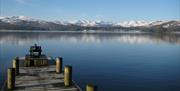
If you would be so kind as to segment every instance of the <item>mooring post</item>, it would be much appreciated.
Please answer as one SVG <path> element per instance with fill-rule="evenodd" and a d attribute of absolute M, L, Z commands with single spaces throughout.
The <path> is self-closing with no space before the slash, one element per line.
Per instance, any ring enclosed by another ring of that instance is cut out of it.
<path fill-rule="evenodd" d="M 64 85 L 66 86 L 70 86 L 72 83 L 72 66 L 65 66 L 64 71 Z"/>
<path fill-rule="evenodd" d="M 19 57 L 15 57 L 17 58 L 13 59 L 13 68 L 15 68 L 15 75 L 18 75 L 19 73 Z"/>
<path fill-rule="evenodd" d="M 56 73 L 61 73 L 62 71 L 63 62 L 62 61 L 62 57 L 57 57 L 56 60 Z"/>
<path fill-rule="evenodd" d="M 42 60 L 40 60 L 40 65 L 38 66 L 42 66 Z"/>
<path fill-rule="evenodd" d="M 97 86 L 95 86 L 91 84 L 87 84 L 86 89 L 86 91 L 97 91 Z"/>
<path fill-rule="evenodd" d="M 10 68 L 9 67 L 8 72 L 7 76 L 8 74 L 7 83 L 7 89 L 10 90 L 14 89 L 15 87 L 15 68 Z"/>

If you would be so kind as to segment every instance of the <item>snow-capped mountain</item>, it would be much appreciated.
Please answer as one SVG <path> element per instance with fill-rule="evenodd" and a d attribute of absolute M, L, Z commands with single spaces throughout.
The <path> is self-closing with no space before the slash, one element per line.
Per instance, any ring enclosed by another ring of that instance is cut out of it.
<path fill-rule="evenodd" d="M 34 21 L 36 20 L 26 16 L 13 16 L 11 17 L 0 17 L 0 20 L 7 23 L 13 23 L 23 21 Z"/>
<path fill-rule="evenodd" d="M 171 26 L 180 26 L 180 21 L 174 21 L 176 20 L 169 21 L 165 20 L 167 21 L 156 21 L 149 24 L 151 26 L 156 26 L 163 25 L 164 28 L 167 28 Z"/>
<path fill-rule="evenodd" d="M 48 22 L 43 20 L 37 19 L 36 19 L 26 16 L 12 16 L 10 17 L 0 17 L 0 21 L 3 22 L 11 24 L 16 24 L 24 22 L 35 22 L 43 24 Z"/>
<path fill-rule="evenodd" d="M 137 21 L 131 20 L 133 21 L 125 21 L 117 23 L 114 25 L 116 26 L 129 27 L 134 27 L 145 26 L 149 26 L 150 22 L 146 21 L 142 20 L 144 21 Z"/>
<path fill-rule="evenodd" d="M 140 21 L 134 21 L 136 20 L 130 21 L 126 21 L 114 23 L 110 22 L 100 21 L 102 20 L 93 21 L 83 20 L 65 21 L 47 21 L 38 19 L 30 18 L 32 17 L 22 16 L 13 16 L 9 17 L 0 17 L 0 29 L 29 29 L 36 30 L 34 29 L 51 30 L 66 30 L 73 29 L 82 30 L 87 29 L 100 30 L 106 30 L 111 29 L 109 30 L 120 29 L 136 29 L 154 30 L 158 29 L 162 30 L 166 29 L 167 30 L 171 29 L 180 31 L 180 20 L 174 20 L 158 21 L 150 22 L 142 20 Z"/>
<path fill-rule="evenodd" d="M 152 26 L 161 25 L 161 24 L 169 22 L 168 20 L 163 20 L 165 21 L 161 20 L 157 20 L 159 21 L 155 21 L 149 24 Z"/>
<path fill-rule="evenodd" d="M 101 20 L 95 21 L 81 20 L 75 20 L 73 21 L 66 21 L 62 22 L 58 21 L 55 21 L 55 23 L 65 25 L 75 25 L 87 27 L 89 26 L 90 27 L 96 26 L 101 27 L 109 26 L 113 26 L 113 23 L 110 22 L 100 21 Z"/>

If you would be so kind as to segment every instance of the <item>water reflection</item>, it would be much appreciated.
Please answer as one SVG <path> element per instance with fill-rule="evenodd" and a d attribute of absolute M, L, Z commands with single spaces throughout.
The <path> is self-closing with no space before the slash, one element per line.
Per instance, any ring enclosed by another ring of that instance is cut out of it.
<path fill-rule="evenodd" d="M 7 68 L 12 64 L 11 61 L 14 57 L 19 56 L 23 56 L 28 53 L 29 46 L 33 43 L 37 43 L 43 47 L 43 53 L 44 53 L 53 57 L 61 56 L 64 57 L 64 64 L 72 65 L 74 69 L 73 78 L 80 86 L 82 88 L 84 88 L 85 84 L 90 83 L 98 84 L 98 91 L 115 91 L 119 90 L 126 91 L 133 91 L 138 89 L 138 91 L 146 91 L 150 89 L 153 91 L 170 91 L 174 88 L 174 91 L 180 91 L 179 88 L 180 79 L 179 81 L 180 73 L 180 46 L 180 35 L 176 34 L 165 34 L 167 35 L 149 34 L 145 33 L 141 34 L 109 33 L 87 33 L 73 32 L 70 33 L 60 32 L 5 32 L 0 32 L 0 87 L 2 85 L 7 76 L 6 75 Z"/>
<path fill-rule="evenodd" d="M 28 43 L 32 43 L 33 41 L 50 40 L 54 40 L 70 42 L 77 43 L 81 42 L 84 43 L 101 43 L 107 40 L 112 40 L 116 42 L 132 44 L 153 43 L 158 43 L 156 44 L 163 43 L 169 43 L 180 44 L 180 34 L 162 34 L 164 35 L 156 34 L 149 34 L 145 33 L 141 34 L 129 34 L 111 33 L 77 33 L 55 32 L 31 32 L 33 33 L 27 32 L 1 32 L 0 35 L 0 44 L 9 43 L 16 45 L 23 45 Z"/>

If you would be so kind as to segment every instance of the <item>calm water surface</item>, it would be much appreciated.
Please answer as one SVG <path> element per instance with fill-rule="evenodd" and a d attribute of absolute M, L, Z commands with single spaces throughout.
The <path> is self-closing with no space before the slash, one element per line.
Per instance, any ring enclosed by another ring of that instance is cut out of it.
<path fill-rule="evenodd" d="M 55 57 L 62 56 L 64 59 L 64 64 L 73 65 L 73 78 L 83 89 L 87 83 L 92 83 L 98 85 L 98 91 L 180 91 L 180 34 L 165 35 L 149 34 L 135 34 L 95 33 L 76 33 L 54 32 L 32 32 L 34 33 L 26 32 L 0 32 L 0 86 L 2 86 L 3 82 L 6 78 L 6 74 L 7 68 L 11 66 L 11 60 L 16 56 L 23 56 L 28 53 L 29 47 L 35 43 L 43 47 L 43 53 Z"/>

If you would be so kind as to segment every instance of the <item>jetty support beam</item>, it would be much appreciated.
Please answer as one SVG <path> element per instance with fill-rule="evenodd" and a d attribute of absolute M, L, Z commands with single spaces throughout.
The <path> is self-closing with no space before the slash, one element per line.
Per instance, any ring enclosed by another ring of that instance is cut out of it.
<path fill-rule="evenodd" d="M 72 66 L 67 66 L 69 65 L 65 66 L 64 71 L 64 85 L 67 86 L 71 86 L 72 82 Z"/>
<path fill-rule="evenodd" d="M 13 59 L 13 68 L 15 68 L 15 75 L 19 75 L 19 57 L 15 57 L 17 58 Z"/>
<path fill-rule="evenodd" d="M 88 84 L 86 87 L 86 91 L 97 91 L 97 86 L 91 85 L 93 84 Z"/>
<path fill-rule="evenodd" d="M 15 68 L 10 68 L 9 67 L 8 72 L 7 76 L 8 74 L 7 83 L 7 89 L 9 90 L 13 90 L 15 87 Z"/>
<path fill-rule="evenodd" d="M 61 57 L 57 57 L 56 60 L 56 73 L 62 73 L 62 72 L 63 60 L 62 62 L 63 58 Z"/>

